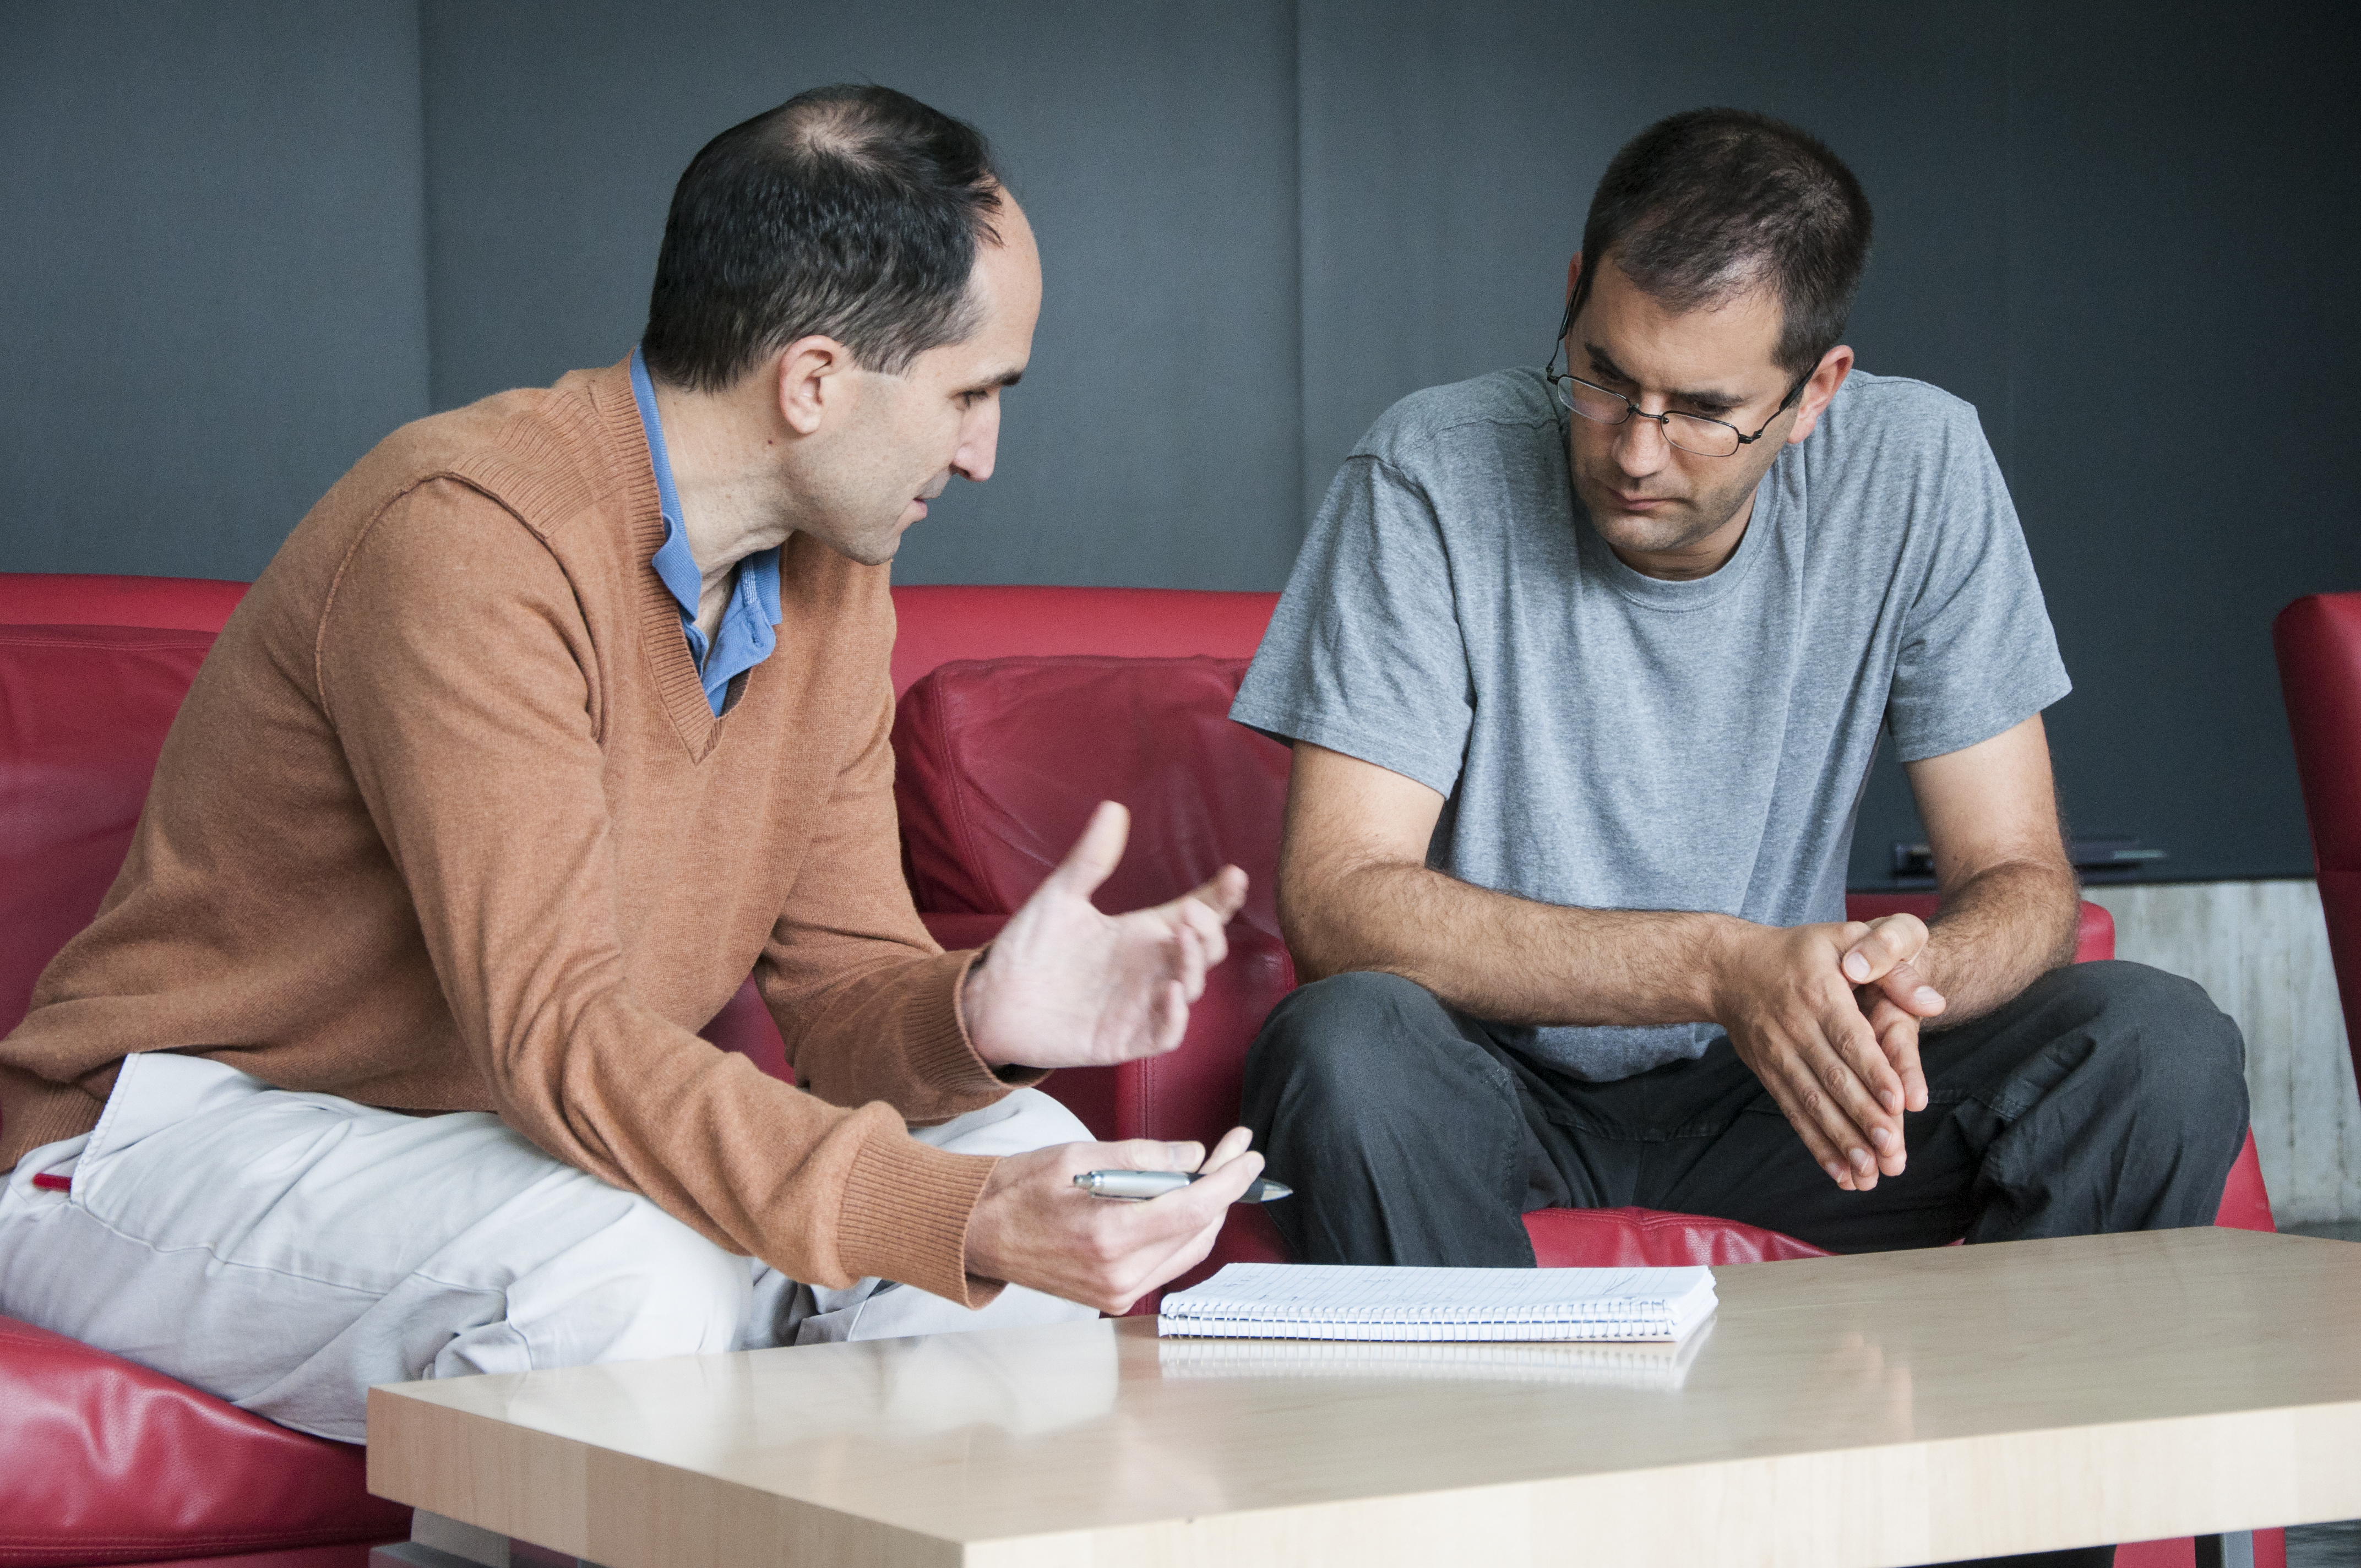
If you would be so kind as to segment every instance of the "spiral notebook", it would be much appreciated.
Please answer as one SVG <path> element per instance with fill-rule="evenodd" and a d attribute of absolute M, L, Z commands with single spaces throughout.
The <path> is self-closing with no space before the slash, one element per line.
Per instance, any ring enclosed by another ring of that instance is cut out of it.
<path fill-rule="evenodd" d="M 1679 1342 L 1540 1343 L 1390 1343 L 1226 1338 L 1164 1337 L 1157 1345 L 1160 1376 L 1166 1379 L 1349 1379 L 1364 1381 L 1431 1380 L 1676 1392 L 1714 1329 L 1710 1316 Z"/>
<path fill-rule="evenodd" d="M 1708 1268 L 1444 1268 L 1233 1263 L 1199 1286 L 1164 1298 L 1158 1319 L 1159 1334 L 1176 1336 L 1384 1341 L 1679 1341 L 1713 1312 L 1717 1298 Z"/>

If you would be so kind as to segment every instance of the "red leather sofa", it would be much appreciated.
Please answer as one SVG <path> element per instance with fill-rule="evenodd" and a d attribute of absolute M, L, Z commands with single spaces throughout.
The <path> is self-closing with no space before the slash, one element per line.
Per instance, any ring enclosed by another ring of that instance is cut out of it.
<path fill-rule="evenodd" d="M 1149 1063 L 1055 1076 L 1049 1086 L 1103 1136 L 1211 1137 L 1234 1118 L 1242 1052 L 1265 1012 L 1294 982 L 1270 896 L 1288 753 L 1223 717 L 1276 596 L 1135 590 L 912 587 L 895 590 L 902 624 L 894 682 L 906 699 L 895 730 L 908 874 L 930 928 L 948 944 L 986 940 L 1070 842 L 1094 800 L 1118 797 L 1135 812 L 1131 850 L 1100 896 L 1110 909 L 1164 899 L 1235 860 L 1256 886 L 1180 1050 Z M 145 1562 L 268 1568 L 362 1568 L 368 1543 L 407 1534 L 407 1515 L 365 1495 L 358 1451 L 285 1431 L 148 1371 L 27 1326 L 0 1320 L 0 1568 Z M 94 911 L 126 844 L 165 727 L 242 584 L 0 574 L 0 1029 L 19 1018 L 39 967 Z M 1543 1212 L 1528 1219 L 1543 1263 L 1735 1262 L 1814 1255 L 1801 1241 L 1722 1222 L 1627 1210 Z M 708 1037 L 782 1070 L 781 1046 L 749 987 L 707 1029 Z M 2251 1138 L 2227 1187 L 2219 1223 L 2271 1228 Z M 1216 1258 L 1276 1255 L 1276 1242 L 1256 1211 L 1239 1210 Z M 2124 1568 L 2191 1562 L 2186 1541 L 2126 1549 Z M 2081 957 L 2112 953 L 2112 928 L 2103 912 L 2086 908 Z M 2257 1562 L 2279 1562 L 2273 1532 L 2257 1536 Z"/>
<path fill-rule="evenodd" d="M 2287 606 L 2274 620 L 2274 641 L 2316 863 L 2317 880 L 2351 1047 L 2361 1069 L 2361 592 L 2306 596 Z"/>

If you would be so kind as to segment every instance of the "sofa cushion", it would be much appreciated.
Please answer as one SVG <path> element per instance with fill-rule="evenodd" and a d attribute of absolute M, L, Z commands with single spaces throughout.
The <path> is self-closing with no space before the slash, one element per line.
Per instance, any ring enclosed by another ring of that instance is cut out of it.
<path fill-rule="evenodd" d="M 362 1451 L 284 1429 L 146 1368 L 11 1319 L 0 1320 L 0 1568 L 125 1563 L 404 1537 L 410 1510 L 368 1495 Z"/>
<path fill-rule="evenodd" d="M 1828 1256 L 1827 1251 L 1787 1235 L 1739 1222 L 1631 1207 L 1595 1210 L 1548 1209 L 1525 1214 L 1525 1225 L 1540 1266 L 1677 1266 L 1747 1263 Z"/>
<path fill-rule="evenodd" d="M 1277 939 L 1274 879 L 1290 752 L 1226 718 L 1246 662 L 1209 658 L 1138 659 L 1080 656 L 950 662 L 915 684 L 902 699 L 895 724 L 895 789 L 911 884 L 922 911 L 1011 914 L 1070 850 L 1097 802 L 1113 798 L 1132 809 L 1132 835 L 1122 861 L 1095 897 L 1100 907 L 1115 912 L 1160 903 L 1184 893 L 1231 861 L 1248 872 L 1249 893 L 1238 924 Z"/>
<path fill-rule="evenodd" d="M 0 626 L 0 1034 L 20 1022 L 40 970 L 65 942 L 89 923 L 120 868 L 167 730 L 213 638 L 205 632 L 113 627 Z"/>

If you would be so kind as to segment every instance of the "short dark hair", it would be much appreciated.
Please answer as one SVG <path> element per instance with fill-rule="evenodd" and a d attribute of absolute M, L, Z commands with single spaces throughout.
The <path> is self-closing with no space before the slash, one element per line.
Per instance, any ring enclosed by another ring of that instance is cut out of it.
<path fill-rule="evenodd" d="M 1872 234 L 1872 209 L 1855 176 L 1821 141 L 1794 126 L 1753 112 L 1707 107 L 1678 114 L 1652 125 L 1618 152 L 1595 192 L 1582 235 L 1583 266 L 1559 335 L 1570 330 L 1598 267 L 1610 258 L 1642 291 L 1675 311 L 1716 305 L 1745 289 L 1768 283 L 1782 302 L 1783 322 L 1773 362 L 1795 377 L 1806 375 L 1841 337 L 1866 260 Z"/>
<path fill-rule="evenodd" d="M 970 289 L 979 236 L 994 244 L 1003 182 L 984 137 L 972 126 L 881 85 L 839 84 L 809 90 L 717 136 L 694 157 L 675 190 L 660 252 L 641 352 L 653 378 L 709 392 L 731 385 L 766 356 L 807 334 L 835 337 L 867 368 L 898 375 L 920 352 L 965 338 L 978 324 Z"/>

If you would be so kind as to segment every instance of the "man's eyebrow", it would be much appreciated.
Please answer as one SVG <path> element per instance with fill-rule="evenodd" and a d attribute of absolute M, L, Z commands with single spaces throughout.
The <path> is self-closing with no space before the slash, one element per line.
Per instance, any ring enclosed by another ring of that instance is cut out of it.
<path fill-rule="evenodd" d="M 1666 393 L 1667 400 L 1702 409 L 1727 411 L 1741 407 L 1750 400 L 1746 395 L 1734 395 L 1727 392 L 1698 390 L 1673 390 Z M 1595 368 L 1600 375 L 1636 385 L 1635 379 L 1620 369 L 1605 351 L 1596 344 L 1585 342 L 1582 348 Z"/>
<path fill-rule="evenodd" d="M 1001 389 L 1016 385 L 1022 379 L 1023 370 L 1019 368 L 1006 371 L 964 389 L 958 394 L 962 396 L 979 394 L 996 389 Z"/>

